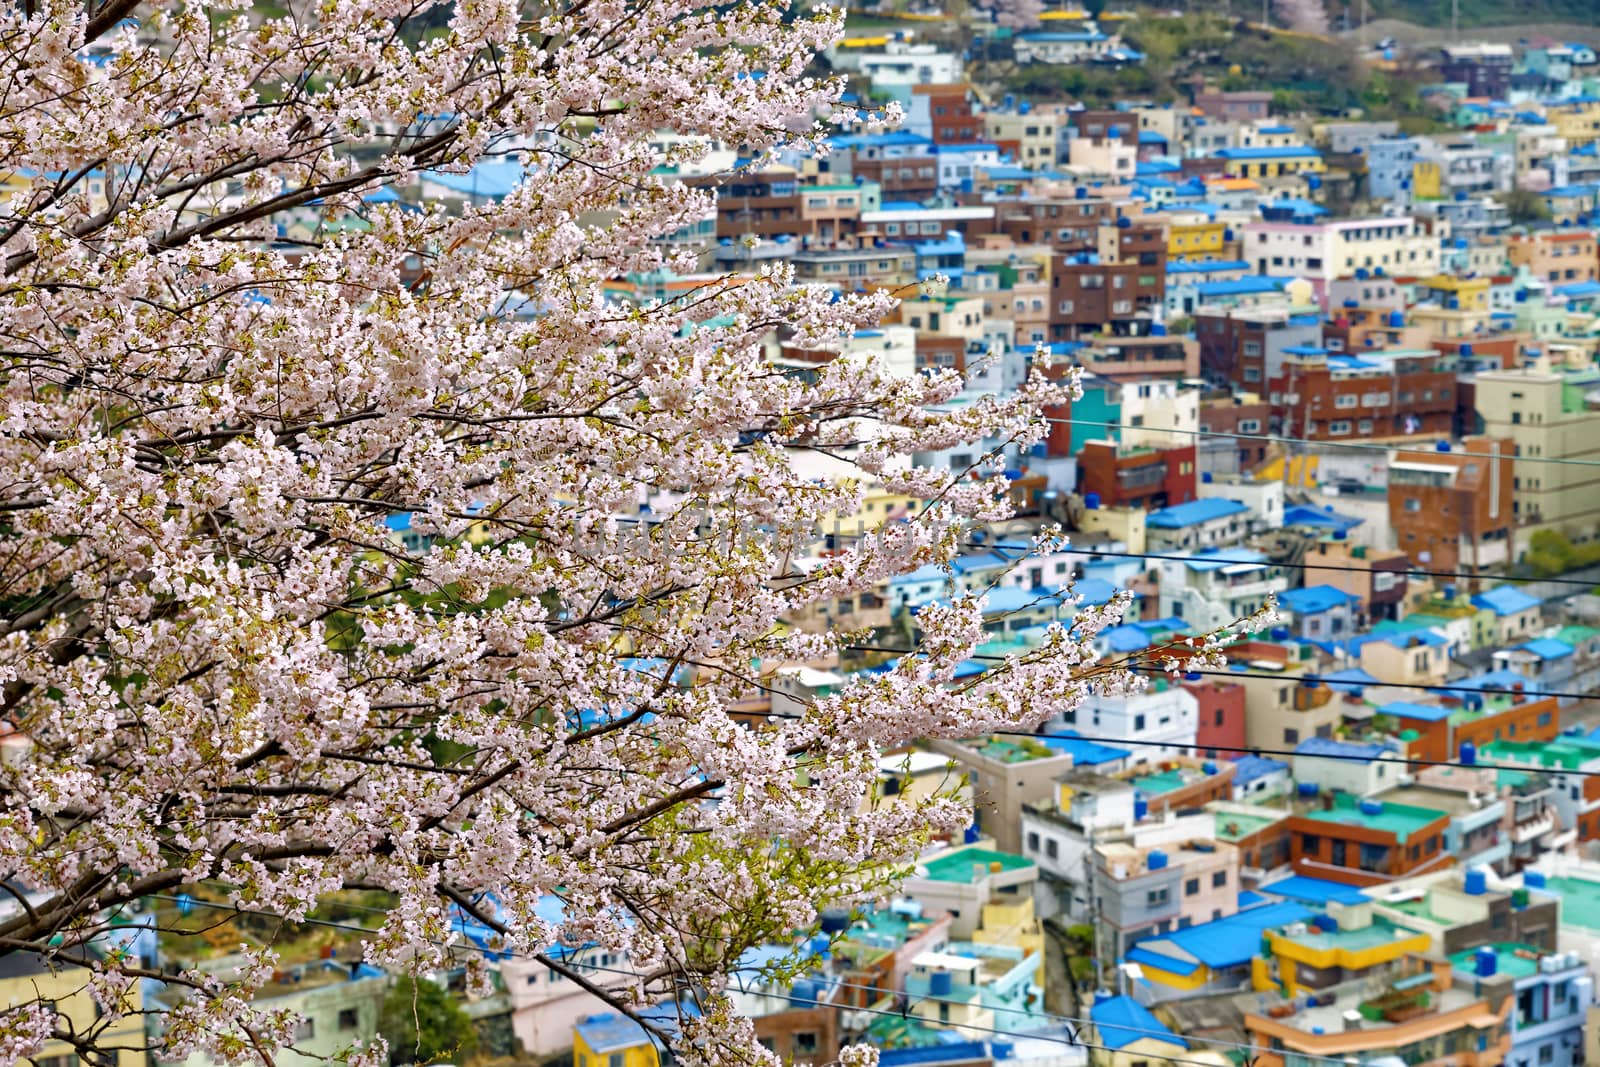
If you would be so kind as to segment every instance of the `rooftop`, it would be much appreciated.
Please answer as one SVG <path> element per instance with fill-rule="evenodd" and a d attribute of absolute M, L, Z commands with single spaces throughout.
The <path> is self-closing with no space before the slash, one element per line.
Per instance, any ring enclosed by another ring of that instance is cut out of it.
<path fill-rule="evenodd" d="M 1362 809 L 1358 798 L 1342 792 L 1333 794 L 1333 806 L 1326 810 L 1320 808 L 1304 812 L 1301 816 L 1314 821 L 1341 824 L 1358 823 L 1364 827 L 1394 834 L 1398 842 L 1405 843 L 1411 835 L 1422 831 L 1445 817 L 1447 813 L 1432 809 L 1384 801 L 1372 802 L 1378 806 L 1376 811 Z"/>
<path fill-rule="evenodd" d="M 1220 811 L 1215 814 L 1216 836 L 1219 840 L 1234 843 L 1255 833 L 1277 821 L 1277 817 L 1266 815 L 1254 815 L 1228 811 Z"/>
<path fill-rule="evenodd" d="M 1600 883 L 1568 876 L 1546 877 L 1545 889 L 1560 896 L 1562 904 L 1560 913 L 1562 924 L 1600 932 Z"/>
<path fill-rule="evenodd" d="M 1527 977 L 1538 973 L 1538 960 L 1543 953 L 1531 946 L 1512 943 L 1497 943 L 1479 948 L 1464 950 L 1448 957 L 1456 970 L 1468 975 L 1476 975 L 1476 959 L 1482 949 L 1491 949 L 1496 955 L 1496 973 L 1518 978 Z"/>
<path fill-rule="evenodd" d="M 1017 855 L 979 847 L 967 847 L 943 853 L 919 864 L 925 878 L 932 881 L 972 884 L 993 873 L 1006 873 L 1034 868 L 1033 862 Z"/>
<path fill-rule="evenodd" d="M 1184 503 L 1151 512 L 1146 521 L 1146 526 L 1161 529 L 1174 529 L 1216 520 L 1243 513 L 1249 510 L 1243 502 L 1214 498 L 1208 498 Z"/>

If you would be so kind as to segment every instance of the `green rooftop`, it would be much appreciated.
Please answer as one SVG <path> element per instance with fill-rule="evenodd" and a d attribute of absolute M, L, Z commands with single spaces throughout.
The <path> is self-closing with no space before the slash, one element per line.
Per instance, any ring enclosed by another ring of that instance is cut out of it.
<path fill-rule="evenodd" d="M 1306 933 L 1289 939 L 1296 944 L 1314 950 L 1340 949 L 1353 952 L 1394 944 L 1397 940 L 1422 936 L 1416 931 L 1402 928 L 1380 918 L 1374 918 L 1369 925 L 1355 929 L 1324 930 L 1309 925 Z"/>
<path fill-rule="evenodd" d="M 1493 948 L 1497 958 L 1496 973 L 1518 978 L 1527 977 L 1537 973 L 1539 951 L 1531 946 L 1514 943 L 1496 943 L 1483 948 Z M 1478 949 L 1468 949 L 1449 956 L 1450 961 L 1457 970 L 1469 974 L 1475 974 Z M 1536 953 L 1533 959 L 1518 954 L 1519 950 Z"/>
<path fill-rule="evenodd" d="M 1133 778 L 1132 784 L 1148 796 L 1160 795 L 1183 787 L 1188 783 L 1183 773 L 1177 770 L 1169 770 L 1154 774 Z"/>
<path fill-rule="evenodd" d="M 1216 827 L 1215 833 L 1217 838 L 1226 842 L 1236 842 L 1257 832 L 1275 822 L 1275 817 L 1231 812 L 1217 812 L 1215 817 Z"/>
<path fill-rule="evenodd" d="M 1562 876 L 1558 877 L 1547 877 L 1545 889 L 1560 895 L 1562 904 L 1560 914 L 1563 923 L 1593 931 L 1600 931 L 1600 882 Z"/>
<path fill-rule="evenodd" d="M 1383 902 L 1382 906 L 1409 916 L 1444 927 L 1452 927 L 1456 921 L 1439 916 L 1431 911 L 1429 898 L 1425 896 L 1421 898 L 1394 902 Z"/>
<path fill-rule="evenodd" d="M 1020 739 L 1014 740 L 998 738 L 990 738 L 974 745 L 978 752 L 989 758 L 1010 764 L 1022 763 L 1037 759 L 1051 758 L 1062 755 L 1042 742 Z"/>
<path fill-rule="evenodd" d="M 990 874 L 994 864 L 1000 864 L 1000 873 L 1007 873 L 1034 867 L 1032 861 L 1013 854 L 976 847 L 969 847 L 946 853 L 919 865 L 926 871 L 925 878 L 935 881 L 971 884 Z"/>
<path fill-rule="evenodd" d="M 1581 738 L 1563 737 L 1555 740 L 1536 742 L 1496 741 L 1479 749 L 1484 762 L 1493 763 L 1510 762 L 1547 768 L 1574 770 L 1591 761 L 1600 760 L 1600 744 Z"/>
<path fill-rule="evenodd" d="M 1580 643 L 1600 636 L 1600 629 L 1578 625 L 1570 625 L 1561 628 L 1555 635 L 1555 639 L 1559 640 L 1576 648 Z"/>
<path fill-rule="evenodd" d="M 1315 821 L 1344 824 L 1356 824 L 1395 834 L 1399 843 L 1406 843 L 1410 835 L 1421 831 L 1445 817 L 1447 813 L 1432 809 L 1384 801 L 1379 812 L 1371 814 L 1360 810 L 1358 799 L 1348 794 L 1337 793 L 1331 810 L 1316 809 L 1304 813 L 1304 817 Z"/>

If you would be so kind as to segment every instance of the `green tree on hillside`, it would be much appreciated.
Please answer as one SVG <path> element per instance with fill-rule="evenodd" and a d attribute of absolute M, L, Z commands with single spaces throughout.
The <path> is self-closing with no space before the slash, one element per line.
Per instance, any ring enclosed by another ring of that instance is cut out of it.
<path fill-rule="evenodd" d="M 459 1062 L 468 1058 L 476 1050 L 477 1036 L 471 1020 L 444 988 L 428 980 L 416 981 L 408 976 L 399 978 L 386 996 L 379 1028 L 389 1045 L 392 1062 L 396 1064 L 430 1064 L 444 1061 Z"/>

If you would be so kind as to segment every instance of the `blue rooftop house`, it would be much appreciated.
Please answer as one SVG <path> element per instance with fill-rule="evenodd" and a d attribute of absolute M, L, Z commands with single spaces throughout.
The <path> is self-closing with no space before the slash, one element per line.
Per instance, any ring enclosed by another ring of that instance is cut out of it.
<path fill-rule="evenodd" d="M 1412 199 L 1412 184 L 1414 168 L 1418 158 L 1418 142 L 1411 137 L 1377 140 L 1365 148 L 1367 169 L 1368 195 L 1375 199 L 1408 202 Z"/>
<path fill-rule="evenodd" d="M 1471 597 L 1471 604 L 1494 615 L 1494 638 L 1499 645 L 1508 645 L 1528 639 L 1539 628 L 1541 600 L 1514 586 L 1503 585 Z"/>
<path fill-rule="evenodd" d="M 943 237 L 935 240 L 914 242 L 911 246 L 916 258 L 916 275 L 920 282 L 936 275 L 943 275 L 949 279 L 952 288 L 961 288 L 964 272 L 966 247 L 963 234 L 958 231 L 948 231 Z"/>
<path fill-rule="evenodd" d="M 1285 761 L 1252 755 L 1247 755 L 1234 760 L 1233 800 L 1242 801 L 1277 795 L 1286 791 L 1290 783 L 1290 765 Z"/>
<path fill-rule="evenodd" d="M 1279 610 L 1289 618 L 1289 625 L 1296 636 L 1309 641 L 1322 642 L 1342 639 L 1354 632 L 1359 598 L 1334 586 L 1324 584 L 1305 588 L 1289 590 L 1279 595 Z"/>
<path fill-rule="evenodd" d="M 1089 1040 L 1116 1054 L 1164 1059 L 1182 1058 L 1189 1047 L 1187 1041 L 1173 1033 L 1147 1008 L 1129 996 L 1112 996 L 1099 994 L 1089 1012 L 1093 1033 Z"/>
<path fill-rule="evenodd" d="M 1151 512 L 1146 519 L 1147 544 L 1153 552 L 1164 552 L 1174 549 L 1196 549 L 1239 543 L 1249 531 L 1250 509 L 1240 501 L 1217 498 L 1208 498 L 1176 505 Z"/>

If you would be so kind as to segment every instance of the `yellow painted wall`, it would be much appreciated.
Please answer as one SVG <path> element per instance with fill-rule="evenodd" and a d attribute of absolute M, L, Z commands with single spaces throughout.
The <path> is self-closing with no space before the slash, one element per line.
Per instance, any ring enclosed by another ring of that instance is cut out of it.
<path fill-rule="evenodd" d="M 1442 194 L 1442 185 L 1440 168 L 1436 162 L 1418 162 L 1413 165 L 1412 180 L 1412 192 L 1415 199 L 1438 199 Z"/>
<path fill-rule="evenodd" d="M 56 970 L 22 974 L 0 980 L 0 1007 L 20 1005 L 41 999 L 52 1003 L 56 1011 L 70 1020 L 79 1033 L 87 1032 L 97 1025 L 99 1014 L 86 987 L 87 973 L 80 968 L 61 967 Z M 119 1048 L 112 1061 L 116 1067 L 148 1067 L 148 1056 L 143 1050 L 127 1047 L 144 1044 L 143 1018 L 137 1013 L 137 982 L 126 997 L 125 1008 L 129 1013 L 102 1033 L 98 1040 L 101 1048 Z M 75 1055 L 75 1049 L 64 1042 L 49 1041 L 34 1058 L 36 1063 L 52 1057 Z"/>
<path fill-rule="evenodd" d="M 659 1061 L 656 1049 L 650 1042 L 642 1039 L 638 1045 L 626 1048 L 615 1053 L 597 1053 L 588 1046 L 578 1032 L 574 1030 L 574 1044 L 573 1061 L 574 1067 L 610 1067 L 612 1054 L 622 1055 L 621 1067 L 659 1067 Z"/>

